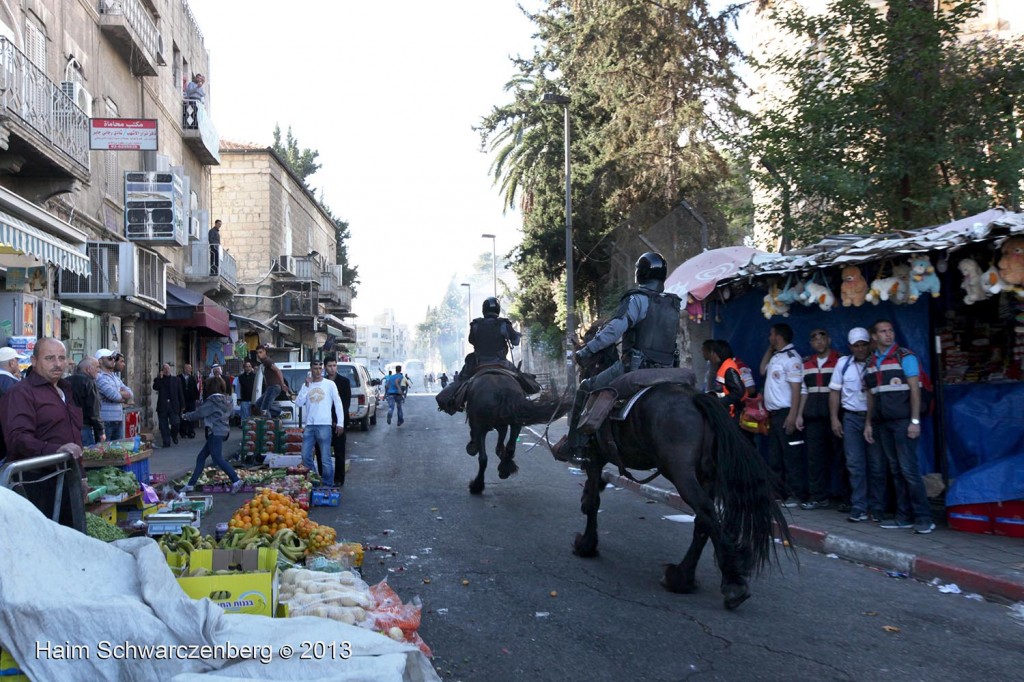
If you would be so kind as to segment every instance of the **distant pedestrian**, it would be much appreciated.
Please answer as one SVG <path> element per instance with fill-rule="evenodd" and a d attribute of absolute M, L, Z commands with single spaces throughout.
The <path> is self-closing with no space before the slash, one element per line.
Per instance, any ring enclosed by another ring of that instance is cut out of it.
<path fill-rule="evenodd" d="M 162 363 L 158 376 L 153 381 L 152 388 L 157 394 L 157 404 L 156 408 L 163 447 L 168 447 L 179 442 L 178 438 L 181 415 L 184 410 L 185 400 L 181 382 L 173 373 L 169 363 Z"/>
<path fill-rule="evenodd" d="M 852 490 L 851 497 L 851 509 L 848 520 L 852 522 L 881 521 L 885 508 L 886 474 L 885 456 L 877 443 L 869 443 L 864 436 L 867 408 L 867 400 L 863 380 L 870 351 L 868 331 L 860 326 L 849 330 L 848 339 L 850 354 L 839 360 L 830 383 L 830 419 L 833 433 L 842 440 Z"/>
<path fill-rule="evenodd" d="M 200 398 L 200 390 L 197 378 L 193 373 L 192 364 L 186 363 L 183 366 L 183 370 L 179 378 L 181 382 L 184 396 L 184 411 L 189 412 L 194 411 Z M 182 437 L 195 438 L 195 425 L 194 421 L 182 418 L 180 425 L 180 434 Z"/>
<path fill-rule="evenodd" d="M 449 384 L 449 379 L 446 373 L 442 372 L 439 377 L 440 382 L 442 390 Z"/>
<path fill-rule="evenodd" d="M 239 408 L 240 418 L 244 421 L 250 418 L 251 412 L 252 400 L 255 384 L 256 374 L 253 365 L 249 360 L 245 360 L 243 367 L 243 372 L 235 379 L 238 386 L 239 394 Z"/>
<path fill-rule="evenodd" d="M 232 483 L 231 493 L 235 494 L 241 489 L 243 482 L 230 464 L 223 458 L 223 442 L 230 432 L 229 420 L 232 410 L 231 400 L 227 394 L 227 388 L 223 378 L 215 377 L 206 380 L 203 391 L 205 398 L 202 404 L 194 411 L 185 413 L 184 418 L 191 420 L 203 419 L 206 436 L 206 441 L 198 455 L 193 473 L 183 491 L 188 492 L 193 490 L 204 469 L 207 458 L 212 458 L 215 465 L 227 474 Z"/>
<path fill-rule="evenodd" d="M 332 405 L 332 425 L 343 427 L 340 432 L 336 429 L 332 438 L 332 448 L 334 456 L 334 479 L 333 484 L 337 486 L 344 486 L 346 475 L 346 460 L 348 416 L 351 405 L 351 383 L 346 375 L 337 371 L 337 360 L 328 357 L 325 362 L 325 375 L 327 379 L 334 382 L 337 388 L 342 407 L 342 414 L 338 414 Z"/>
<path fill-rule="evenodd" d="M 831 340 L 827 330 L 818 327 L 810 333 L 810 345 L 815 352 L 803 359 L 803 380 L 796 423 L 797 429 L 804 432 L 806 442 L 809 500 L 800 506 L 805 510 L 825 509 L 831 506 L 833 464 L 839 453 L 840 447 L 832 430 L 829 408 L 830 391 L 829 387 L 840 354 L 831 347 Z"/>
<path fill-rule="evenodd" d="M 0 348 L 0 399 L 9 390 L 15 386 L 22 379 L 19 369 L 19 362 L 17 352 L 12 348 L 8 347 Z M 3 431 L 2 416 L 0 416 L 0 462 L 6 457 L 6 443 L 3 437 Z"/>
<path fill-rule="evenodd" d="M 394 411 L 397 405 L 398 421 L 397 423 L 400 427 L 404 422 L 403 405 L 405 398 L 405 390 L 404 385 L 407 381 L 401 371 L 401 365 L 395 367 L 395 372 L 388 375 L 385 382 L 385 395 L 388 405 L 387 424 L 391 424 Z"/>
<path fill-rule="evenodd" d="M 888 461 L 895 485 L 897 506 L 896 518 L 882 522 L 880 527 L 892 529 L 913 528 L 915 533 L 924 534 L 931 533 L 935 527 L 917 456 L 917 444 L 921 429 L 920 363 L 913 351 L 896 345 L 894 328 L 890 320 L 875 321 L 870 333 L 876 347 L 866 368 L 865 381 L 868 391 L 868 413 L 864 429 L 865 439 L 870 443 L 879 442 Z"/>

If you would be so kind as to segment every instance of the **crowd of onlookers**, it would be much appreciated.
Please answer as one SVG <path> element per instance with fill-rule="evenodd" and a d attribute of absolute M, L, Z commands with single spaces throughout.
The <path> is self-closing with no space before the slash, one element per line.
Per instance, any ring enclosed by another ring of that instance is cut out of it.
<path fill-rule="evenodd" d="M 846 354 L 834 349 L 827 329 L 812 329 L 808 340 L 812 352 L 804 357 L 794 348 L 792 327 L 784 323 L 772 325 L 758 371 L 764 382 L 759 394 L 753 371 L 735 356 L 726 340 L 706 340 L 701 349 L 710 367 L 704 390 L 715 392 L 752 439 L 761 432 L 768 463 L 775 477 L 778 499 L 786 506 L 811 510 L 836 508 L 847 514 L 850 522 L 878 522 L 882 528 L 912 528 L 916 533 L 929 534 L 935 527 L 918 461 L 917 448 L 925 407 L 922 389 L 924 377 L 916 354 L 896 344 L 894 327 L 889 320 L 877 320 L 870 329 L 855 326 L 846 333 Z M 766 419 L 753 430 L 745 420 L 752 413 L 746 409 L 756 398 L 766 412 Z M 894 499 L 886 499 L 890 486 Z"/>

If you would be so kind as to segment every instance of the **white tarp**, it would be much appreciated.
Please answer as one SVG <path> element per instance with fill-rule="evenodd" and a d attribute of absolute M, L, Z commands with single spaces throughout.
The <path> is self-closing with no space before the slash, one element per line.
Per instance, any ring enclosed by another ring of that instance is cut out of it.
<path fill-rule="evenodd" d="M 30 678 L 40 680 L 171 680 L 175 682 L 225 680 L 338 680 L 427 682 L 440 679 L 425 656 L 413 646 L 395 641 L 369 630 L 322 618 L 273 619 L 262 616 L 227 614 L 209 600 L 194 601 L 181 591 L 155 542 L 143 537 L 106 544 L 49 521 L 31 503 L 12 491 L 0 487 L 0 645 L 11 653 Z M 153 657 L 118 660 L 116 645 L 163 645 L 176 654 L 189 655 L 188 645 L 259 647 L 257 657 L 246 660 L 220 658 L 192 660 L 175 656 L 163 661 Z M 306 642 L 342 643 L 350 642 L 352 655 L 348 660 L 300 660 Z M 293 656 L 287 661 L 280 656 L 284 645 L 292 646 Z M 71 660 L 54 658 L 63 652 L 75 656 Z M 270 662 L 259 660 L 269 653 Z"/>

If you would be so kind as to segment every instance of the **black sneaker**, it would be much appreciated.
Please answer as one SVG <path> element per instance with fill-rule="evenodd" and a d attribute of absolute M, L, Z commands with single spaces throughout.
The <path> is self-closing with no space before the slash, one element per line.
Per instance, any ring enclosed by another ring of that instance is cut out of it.
<path fill-rule="evenodd" d="M 830 501 L 826 499 L 826 500 L 809 501 L 800 504 L 800 509 L 805 510 L 811 510 L 826 509 L 831 506 Z"/>
<path fill-rule="evenodd" d="M 885 529 L 910 529 L 915 527 L 915 524 L 908 521 L 895 519 L 889 519 L 881 523 L 879 527 Z"/>
<path fill-rule="evenodd" d="M 913 525 L 915 535 L 916 534 L 929 534 L 935 530 L 936 526 L 934 522 L 930 521 L 919 521 Z"/>

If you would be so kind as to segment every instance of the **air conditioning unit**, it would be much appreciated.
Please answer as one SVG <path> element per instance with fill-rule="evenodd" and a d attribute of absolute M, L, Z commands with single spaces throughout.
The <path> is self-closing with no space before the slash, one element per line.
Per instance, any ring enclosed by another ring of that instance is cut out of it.
<path fill-rule="evenodd" d="M 140 243 L 165 246 L 184 245 L 188 243 L 185 183 L 181 176 L 174 172 L 147 172 L 127 171 L 125 175 L 125 235 L 128 240 Z"/>
<path fill-rule="evenodd" d="M 61 91 L 69 98 L 88 116 L 92 117 L 92 106 L 93 100 L 92 96 L 81 83 L 69 81 L 61 81 Z"/>
<path fill-rule="evenodd" d="M 296 267 L 294 256 L 288 255 L 282 255 L 278 258 L 277 269 L 278 272 L 294 276 Z"/>

